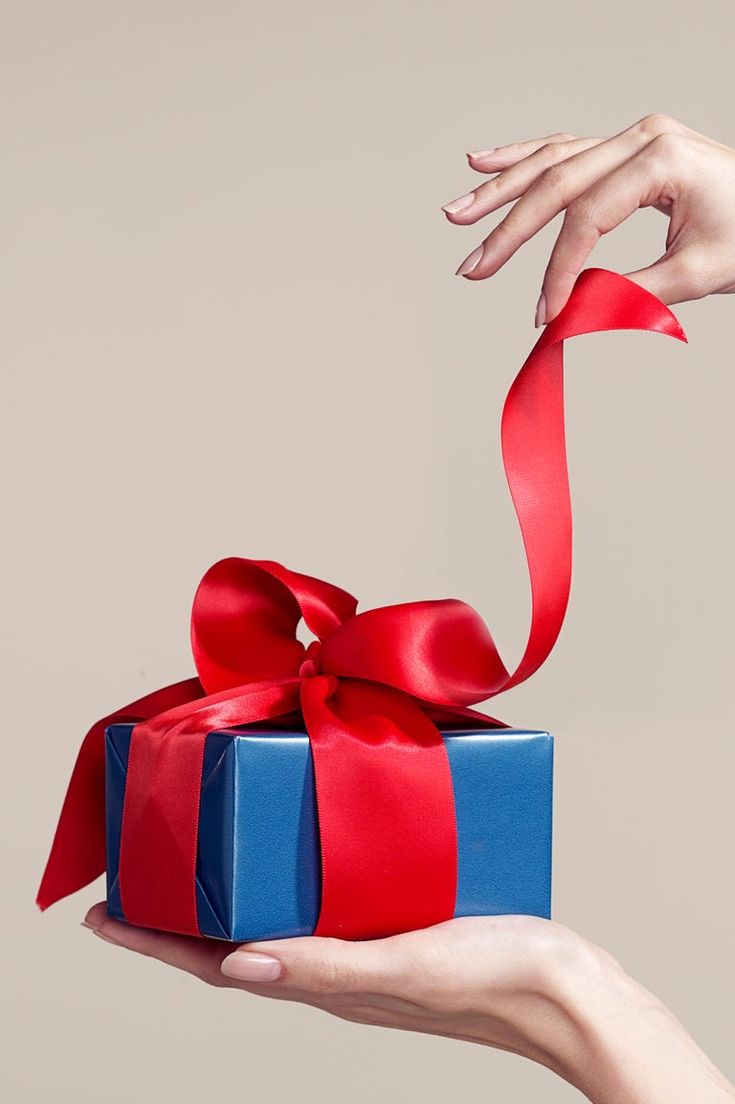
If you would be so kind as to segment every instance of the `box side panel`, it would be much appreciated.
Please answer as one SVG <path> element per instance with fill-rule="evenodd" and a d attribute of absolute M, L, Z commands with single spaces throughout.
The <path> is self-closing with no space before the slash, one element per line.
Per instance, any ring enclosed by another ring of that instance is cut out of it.
<path fill-rule="evenodd" d="M 231 923 L 232 877 L 233 773 L 232 737 L 224 734 L 212 734 L 206 739 L 200 811 L 199 846 L 196 887 L 198 920 L 202 934 L 228 939 Z M 119 879 L 119 863 L 123 808 L 130 747 L 133 725 L 121 724 L 108 727 L 105 736 L 107 905 L 108 915 L 122 921 L 126 920 L 121 899 Z M 204 838 L 204 860 L 202 864 L 202 842 Z"/>
<path fill-rule="evenodd" d="M 202 934 L 217 938 L 232 939 L 233 857 L 235 752 L 233 734 L 212 732 L 207 736 L 204 753 L 200 799 L 196 884 L 198 924 Z"/>
<path fill-rule="evenodd" d="M 107 914 L 119 920 L 124 920 L 119 887 L 119 860 L 123 805 L 131 735 L 133 726 L 128 724 L 118 724 L 107 728 L 105 734 L 105 802 L 106 848 Z"/>
<path fill-rule="evenodd" d="M 545 733 L 529 733 L 513 730 L 496 730 L 486 733 L 444 733 L 454 786 L 458 836 L 458 887 L 455 915 L 529 914 L 546 917 L 550 916 L 552 812 L 553 738 Z"/>
<path fill-rule="evenodd" d="M 240 941 L 311 934 L 316 926 L 321 895 L 321 870 L 314 779 L 310 747 L 305 734 L 241 734 L 235 741 L 236 772 L 235 783 L 233 938 Z"/>

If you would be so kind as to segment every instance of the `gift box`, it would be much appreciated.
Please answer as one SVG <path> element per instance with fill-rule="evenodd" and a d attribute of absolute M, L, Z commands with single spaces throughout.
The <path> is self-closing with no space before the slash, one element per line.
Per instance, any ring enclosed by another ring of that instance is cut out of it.
<path fill-rule="evenodd" d="M 110 913 L 140 926 L 237 941 L 309 933 L 361 940 L 421 928 L 464 914 L 521 913 L 549 915 L 552 741 L 548 734 L 513 730 L 473 708 L 525 682 L 546 662 L 564 622 L 571 584 L 572 526 L 564 427 L 563 346 L 567 338 L 602 330 L 647 330 L 686 340 L 677 320 L 664 304 L 629 279 L 595 268 L 581 274 L 565 308 L 545 327 L 507 394 L 501 426 L 503 460 L 523 539 L 531 586 L 531 622 L 524 652 L 514 669 L 506 666 L 481 615 L 457 598 L 408 602 L 359 611 L 357 599 L 343 588 L 269 560 L 226 558 L 207 570 L 197 589 L 190 620 L 195 677 L 155 691 L 95 722 L 82 741 L 37 899 L 42 909 L 87 884 L 107 869 Z M 303 628 L 313 637 L 307 646 L 300 639 Z"/>
<path fill-rule="evenodd" d="M 202 934 L 226 940 L 245 941 L 312 934 L 320 911 L 321 876 L 319 832 L 312 757 L 307 733 L 236 728 L 206 736 L 200 794 L 196 888 L 198 926 Z M 450 766 L 457 826 L 457 885 L 454 915 L 528 914 L 550 916 L 553 740 L 548 733 L 507 729 L 443 731 L 442 736 Z M 117 724 L 106 729 L 106 806 L 108 913 L 125 921 L 119 885 L 119 857 L 123 804 L 132 726 Z"/>

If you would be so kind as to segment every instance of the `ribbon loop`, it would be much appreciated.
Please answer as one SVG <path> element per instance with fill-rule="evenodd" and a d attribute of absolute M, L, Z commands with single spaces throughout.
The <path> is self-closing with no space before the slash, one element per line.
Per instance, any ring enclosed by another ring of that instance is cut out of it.
<path fill-rule="evenodd" d="M 362 612 L 343 624 L 321 647 L 325 668 L 341 676 L 364 678 L 400 690 L 424 701 L 442 705 L 461 706 L 478 703 L 487 699 L 495 686 L 501 685 L 507 673 L 488 629 L 478 612 L 462 601 L 448 599 L 392 605 Z"/>

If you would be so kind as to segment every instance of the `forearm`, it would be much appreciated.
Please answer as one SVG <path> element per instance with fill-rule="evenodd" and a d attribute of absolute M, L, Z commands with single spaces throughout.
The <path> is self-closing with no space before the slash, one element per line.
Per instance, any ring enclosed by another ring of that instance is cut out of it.
<path fill-rule="evenodd" d="M 555 999 L 559 1014 L 559 1025 L 545 1063 L 578 1088 L 595 1104 L 733 1104 L 735 1089 L 724 1078 L 668 1009 L 656 998 L 624 973 L 613 959 L 601 952 L 567 970 L 559 981 Z"/>

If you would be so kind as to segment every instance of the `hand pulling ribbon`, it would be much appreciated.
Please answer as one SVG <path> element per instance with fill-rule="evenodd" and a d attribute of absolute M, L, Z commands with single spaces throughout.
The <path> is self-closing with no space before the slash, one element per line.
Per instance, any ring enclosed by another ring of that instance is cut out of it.
<path fill-rule="evenodd" d="M 457 851 L 452 782 L 439 726 L 497 727 L 500 723 L 469 708 L 527 679 L 547 658 L 558 636 L 567 607 L 571 578 L 571 513 L 564 433 L 563 342 L 569 337 L 604 330 L 633 329 L 653 331 L 687 340 L 673 313 L 653 295 L 619 274 L 593 268 L 582 273 L 563 312 L 544 330 L 509 391 L 502 416 L 502 447 L 506 473 L 523 537 L 532 588 L 531 628 L 523 657 L 512 675 L 506 668 L 478 612 L 458 600 L 412 602 L 356 613 L 357 601 L 342 589 L 271 562 L 231 558 L 216 563 L 203 577 L 194 600 L 190 631 L 198 677 L 161 689 L 98 721 L 85 736 L 71 779 L 37 901 L 42 909 L 89 883 L 105 870 L 104 728 L 115 722 L 134 723 L 127 776 L 120 857 L 120 887 L 125 916 L 134 924 L 198 935 L 195 889 L 199 796 L 205 738 L 213 730 L 251 723 L 295 722 L 307 728 L 313 754 L 322 855 L 322 904 L 316 934 L 353 938 L 374 937 L 431 925 L 454 915 Z M 301 618 L 316 639 L 306 647 L 294 635 Z"/>

